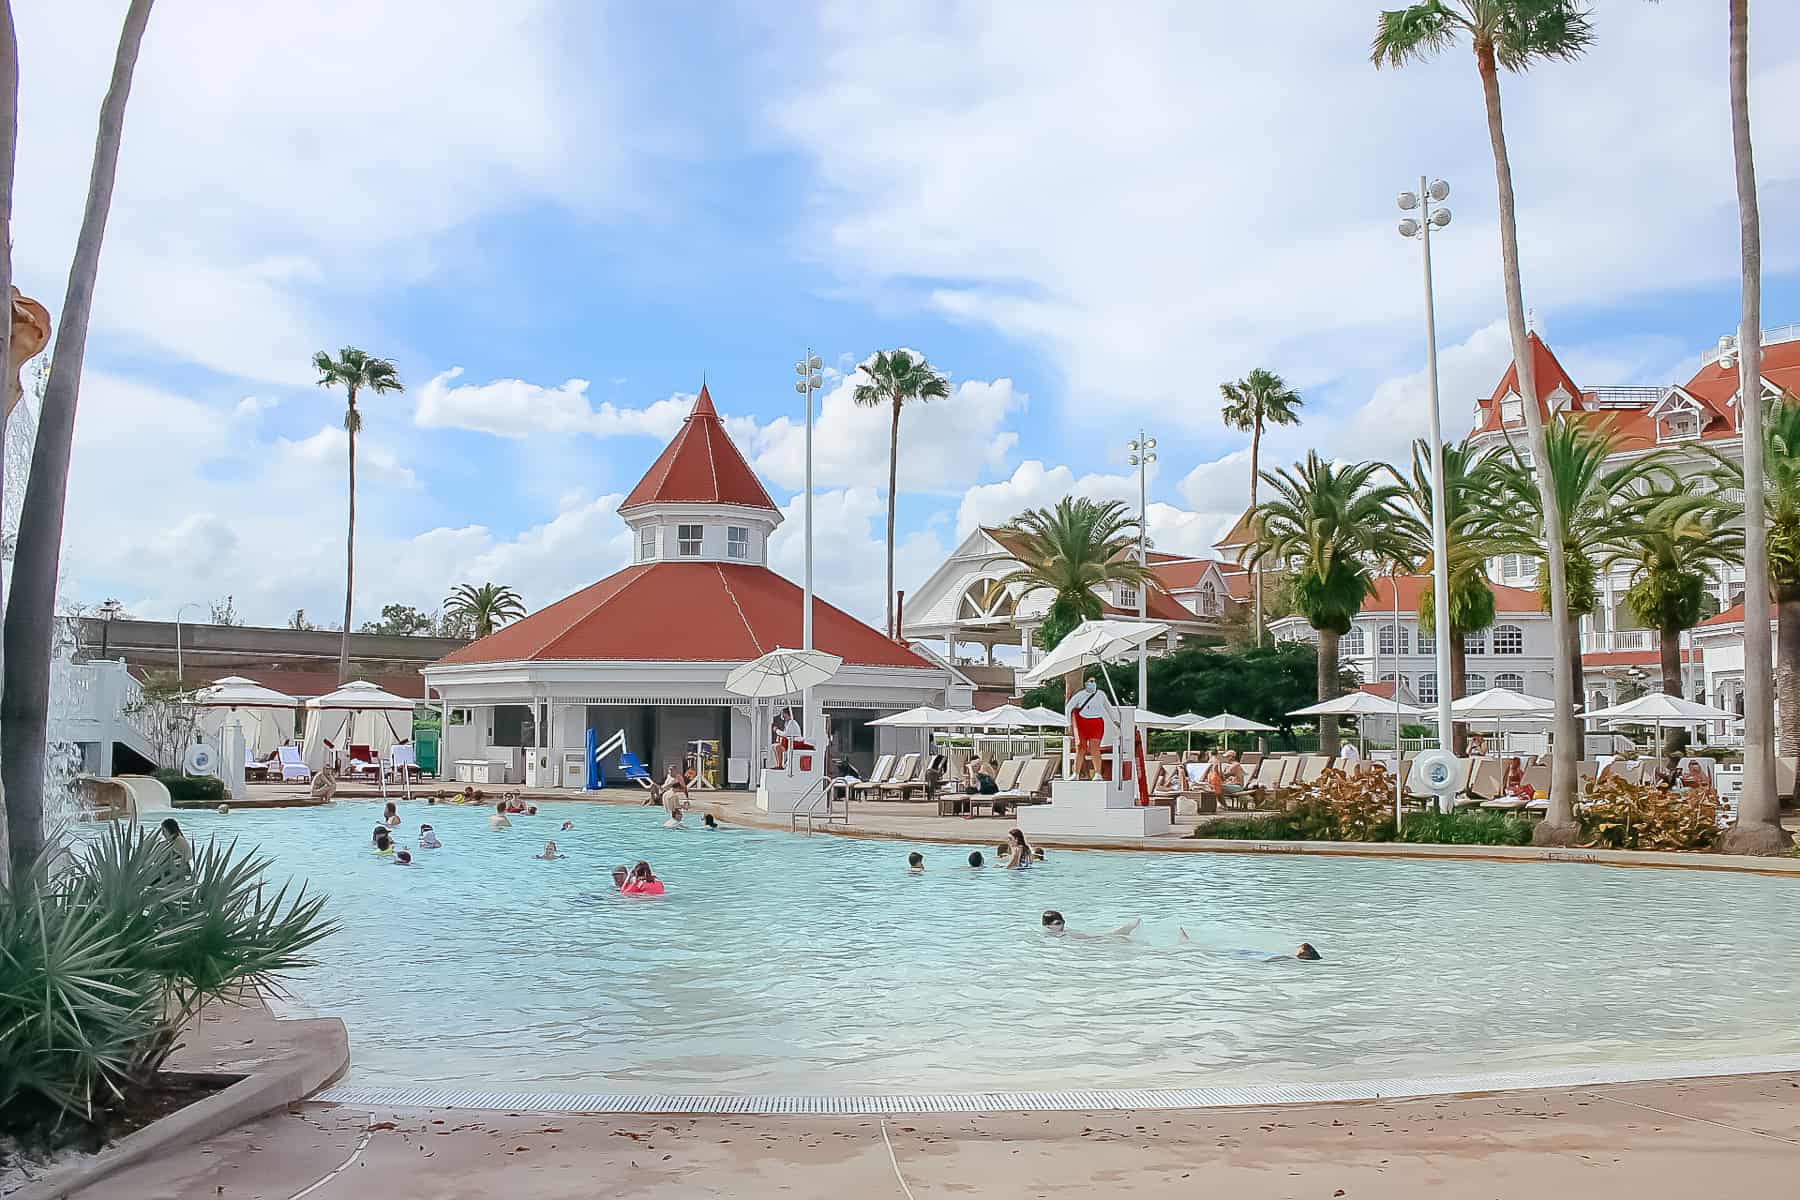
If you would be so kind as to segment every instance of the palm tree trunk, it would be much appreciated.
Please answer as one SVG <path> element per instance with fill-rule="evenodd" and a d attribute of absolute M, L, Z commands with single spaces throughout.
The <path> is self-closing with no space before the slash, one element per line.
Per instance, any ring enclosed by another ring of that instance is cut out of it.
<path fill-rule="evenodd" d="M 1777 650 L 1774 677 L 1776 710 L 1779 714 L 1779 751 L 1789 755 L 1800 753 L 1800 588 L 1781 588 L 1778 594 L 1776 642 Z M 1753 628 L 1746 623 L 1745 632 L 1746 643 L 1754 637 Z"/>
<path fill-rule="evenodd" d="M 347 683 L 349 676 L 349 640 L 352 627 L 354 572 L 354 547 L 356 508 L 355 413 L 355 395 L 353 386 L 350 391 L 349 408 L 352 419 L 346 422 L 348 435 L 348 521 L 347 542 L 346 597 L 340 647 L 339 684 Z"/>
<path fill-rule="evenodd" d="M 1317 693 L 1320 703 L 1339 696 L 1339 633 L 1330 629 L 1319 629 L 1318 634 L 1317 679 Z M 1334 716 L 1320 717 L 1319 732 L 1320 753 L 1335 757 L 1340 749 L 1338 719 Z"/>
<path fill-rule="evenodd" d="M 1263 570 L 1259 558 L 1254 568 L 1253 591 L 1253 616 L 1256 646 L 1262 646 L 1264 628 L 1263 605 Z M 1261 415 L 1258 411 L 1253 422 L 1252 457 L 1249 496 L 1250 509 L 1253 513 L 1257 503 L 1260 445 L 1262 426 Z"/>
<path fill-rule="evenodd" d="M 1466 691 L 1466 652 L 1463 642 L 1463 630 L 1453 628 L 1447 631 L 1450 638 L 1448 645 L 1449 677 L 1448 684 L 1452 700 L 1462 697 Z M 1468 732 L 1466 726 L 1456 722 L 1452 727 L 1452 750 L 1455 755 L 1461 757 L 1466 755 Z M 1438 633 L 1442 636 L 1446 631 L 1439 625 Z"/>
<path fill-rule="evenodd" d="M 1662 689 L 1665 694 L 1686 698 L 1685 681 L 1683 677 L 1681 654 L 1681 638 L 1683 630 L 1678 627 L 1667 627 L 1658 630 L 1660 668 Z M 1666 735 L 1664 743 L 1659 752 L 1667 756 L 1674 756 L 1681 748 L 1684 731 L 1678 728 L 1671 728 Z"/>
<path fill-rule="evenodd" d="M 1745 477 L 1745 782 L 1736 823 L 1721 841 L 1727 852 L 1781 854 L 1792 840 L 1779 824 L 1779 802 L 1775 792 L 1771 649 L 1767 632 L 1770 620 L 1763 459 L 1763 402 L 1761 382 L 1760 224 L 1748 106 L 1748 0 L 1729 0 L 1729 92 L 1741 249 L 1741 310 L 1739 340 L 1739 386 Z M 1799 718 L 1794 702 L 1791 668 L 1782 712 L 1784 725 Z M 1782 620 L 1783 630 L 1795 622 Z"/>
<path fill-rule="evenodd" d="M 12 860 L 15 872 L 36 859 L 43 844 L 44 794 L 50 664 L 65 501 L 79 388 L 100 254 L 116 176 L 126 102 L 153 0 L 131 0 L 123 25 L 108 90 L 103 100 L 86 202 L 68 280 L 21 513 L 3 645 L 4 683 L 0 699 L 0 785 L 5 793 Z"/>
<path fill-rule="evenodd" d="M 1525 321 L 1517 237 L 1516 204 L 1503 123 L 1495 51 L 1490 39 L 1476 38 L 1475 47 L 1496 174 L 1503 273 L 1509 331 L 1545 527 L 1546 551 L 1553 643 L 1567 645 L 1572 624 L 1565 581 L 1564 542 L 1560 507 L 1547 469 L 1548 451 L 1543 416 L 1540 412 Z M 1552 783 L 1547 812 L 1533 833 L 1538 844 L 1567 844 L 1578 832 L 1573 813 L 1581 735 L 1571 698 L 1580 686 L 1578 660 L 1574 679 L 1569 678 L 1567 658 L 1560 663 L 1564 676 L 1557 687 L 1552 754 Z"/>
<path fill-rule="evenodd" d="M 4 493 L 5 412 L 12 405 L 11 335 L 11 284 L 12 272 L 10 223 L 16 162 L 18 81 L 18 48 L 10 0 L 0 0 L 0 297 L 5 298 L 6 318 L 0 321 L 0 365 L 7 394 L 0 406 L 0 496 Z M 0 782 L 0 887 L 4 887 L 9 878 L 10 853 L 3 786 Z M 0 678 L 3 678 L 3 646 L 0 646 Z"/>
<path fill-rule="evenodd" d="M 898 636 L 897 615 L 894 610 L 895 590 L 894 572 L 898 433 L 900 424 L 901 400 L 896 396 L 892 402 L 886 536 L 886 587 L 885 591 L 888 635 L 892 638 Z"/>

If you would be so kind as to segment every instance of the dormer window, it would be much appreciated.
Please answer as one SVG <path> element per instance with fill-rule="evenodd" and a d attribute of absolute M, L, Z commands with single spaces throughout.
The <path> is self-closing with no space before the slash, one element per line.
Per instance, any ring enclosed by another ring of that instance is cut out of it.
<path fill-rule="evenodd" d="M 656 527 L 652 525 L 647 525 L 640 528 L 639 543 L 639 561 L 650 561 L 654 559 L 656 554 Z"/>
<path fill-rule="evenodd" d="M 1500 417 L 1502 425 L 1517 425 L 1523 423 L 1523 402 L 1518 396 L 1510 396 L 1501 400 L 1500 411 Z"/>
<path fill-rule="evenodd" d="M 737 526 L 730 526 L 727 530 L 727 554 L 729 558 L 743 560 L 749 558 L 749 531 L 747 527 Z"/>
<path fill-rule="evenodd" d="M 1658 441 L 1671 441 L 1693 439 L 1699 435 L 1698 420 L 1695 413 L 1683 411 L 1674 411 L 1664 416 L 1658 425 Z"/>
<path fill-rule="evenodd" d="M 679 524 L 678 528 L 678 555 L 682 557 L 697 557 L 701 554 L 703 526 L 696 524 Z"/>
<path fill-rule="evenodd" d="M 1139 599 L 1138 589 L 1132 586 L 1123 585 L 1119 586 L 1119 607 L 1129 609 L 1133 609 L 1137 606 Z"/>

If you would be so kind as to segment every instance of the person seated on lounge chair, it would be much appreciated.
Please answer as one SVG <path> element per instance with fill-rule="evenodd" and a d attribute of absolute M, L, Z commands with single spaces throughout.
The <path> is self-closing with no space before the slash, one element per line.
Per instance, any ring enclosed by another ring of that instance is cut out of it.
<path fill-rule="evenodd" d="M 511 823 L 506 814 L 507 805 L 504 800 L 496 802 L 494 813 L 489 816 L 489 826 L 491 830 L 497 830 L 511 828 Z"/>
<path fill-rule="evenodd" d="M 1689 758 L 1681 772 L 1678 785 L 1685 789 L 1711 788 L 1712 782 L 1699 758 Z"/>
<path fill-rule="evenodd" d="M 1141 918 L 1136 918 L 1104 934 L 1094 934 L 1068 930 L 1063 915 L 1057 910 L 1046 910 L 1042 916 L 1041 922 L 1044 933 L 1052 936 L 1063 937 L 1079 940 L 1096 940 L 1104 938 L 1128 939 L 1141 923 Z"/>
<path fill-rule="evenodd" d="M 1523 768 L 1519 757 L 1513 756 L 1506 759 L 1502 787 L 1502 796 L 1528 802 L 1536 798 L 1532 786 L 1525 782 Z"/>
<path fill-rule="evenodd" d="M 1467 740 L 1466 747 L 1466 753 L 1468 757 L 1481 757 L 1488 754 L 1488 743 L 1485 735 L 1479 732 L 1471 732 Z"/>
<path fill-rule="evenodd" d="M 1221 769 L 1224 787 L 1223 795 L 1236 795 L 1246 791 L 1246 777 L 1242 766 L 1238 758 L 1238 752 L 1234 750 L 1224 750 L 1221 759 Z"/>

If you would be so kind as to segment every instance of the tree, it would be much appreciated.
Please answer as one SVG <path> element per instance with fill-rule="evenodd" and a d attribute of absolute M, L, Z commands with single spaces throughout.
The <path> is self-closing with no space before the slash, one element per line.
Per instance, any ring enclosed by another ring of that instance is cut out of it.
<path fill-rule="evenodd" d="M 1540 410 L 1522 296 L 1514 188 L 1503 124 L 1498 71 L 1522 72 L 1538 61 L 1577 59 L 1594 40 L 1585 5 L 1574 0 L 1422 0 L 1406 8 L 1381 12 L 1370 52 L 1375 66 L 1399 66 L 1433 56 L 1467 34 L 1476 60 L 1496 174 L 1502 269 L 1511 347 L 1533 461 L 1542 462 L 1546 456 L 1544 415 Z M 1575 694 L 1580 686 L 1579 666 L 1558 658 L 1550 807 L 1533 833 L 1538 844 L 1568 844 L 1580 833 L 1572 813 L 1582 735 L 1576 717 Z M 1569 608 L 1561 518 L 1549 480 L 1539 480 L 1540 503 L 1550 538 L 1545 555 L 1553 639 L 1559 646 L 1571 643 L 1575 623 Z"/>
<path fill-rule="evenodd" d="M 894 610 L 895 589 L 894 572 L 896 497 L 897 493 L 897 452 L 901 413 L 905 404 L 946 397 L 949 393 L 947 380 L 930 366 L 922 356 L 917 358 L 903 348 L 879 353 L 858 367 L 859 382 L 855 385 L 853 396 L 856 405 L 867 407 L 887 406 L 891 409 L 886 534 L 886 613 L 888 636 L 898 635 L 898 617 Z"/>
<path fill-rule="evenodd" d="M 1681 635 L 1705 617 L 1708 585 L 1722 578 L 1726 568 L 1742 561 L 1744 534 L 1731 509 L 1716 492 L 1695 492 L 1691 482 L 1670 472 L 1656 481 L 1655 486 L 1628 503 L 1622 534 L 1603 559 L 1603 567 L 1627 566 L 1630 574 L 1624 601 L 1639 625 L 1659 632 L 1662 692 L 1686 697 L 1680 653 Z"/>
<path fill-rule="evenodd" d="M 1220 384 L 1220 391 L 1223 398 L 1222 418 L 1227 427 L 1251 434 L 1249 508 L 1254 509 L 1257 504 L 1260 463 L 1260 441 L 1265 425 L 1296 425 L 1300 421 L 1298 410 L 1304 403 L 1299 394 L 1288 386 L 1278 374 L 1263 368 L 1255 368 L 1241 380 Z M 1265 628 L 1263 604 L 1263 572 L 1259 568 L 1255 573 L 1253 585 L 1253 618 L 1256 644 L 1261 644 Z"/>
<path fill-rule="evenodd" d="M 1135 560 L 1135 542 L 1138 524 L 1121 501 L 1100 502 L 1084 497 L 1065 497 L 1052 509 L 1033 509 L 1015 516 L 1009 525 L 1021 534 L 1018 558 L 1022 566 L 1000 579 L 1001 586 L 1019 586 L 1021 597 L 1042 591 L 1053 593 L 1039 630 L 1057 629 L 1054 641 L 1039 642 L 1048 651 L 1084 620 L 1099 619 L 1105 608 L 1095 589 L 1116 583 L 1141 587 L 1149 585 L 1150 573 Z M 1065 677 L 1066 695 L 1081 685 L 1082 672 L 1076 670 Z"/>
<path fill-rule="evenodd" d="M 1282 564 L 1290 572 L 1294 602 L 1318 636 L 1316 695 L 1320 703 L 1340 695 L 1338 645 L 1372 588 L 1373 563 L 1404 556 L 1407 518 L 1398 508 L 1406 492 L 1389 466 L 1371 462 L 1338 467 L 1310 451 L 1305 462 L 1290 470 L 1262 473 L 1275 494 L 1253 509 L 1251 567 L 1267 562 Z M 1336 721 L 1326 720 L 1320 726 L 1320 752 L 1335 755 L 1340 747 Z"/>
<path fill-rule="evenodd" d="M 1445 445 L 1442 451 L 1451 612 L 1445 632 L 1450 678 L 1438 682 L 1454 700 L 1466 694 L 1466 666 L 1465 635 L 1487 628 L 1496 618 L 1494 595 L 1486 574 L 1486 560 L 1499 550 L 1492 535 L 1493 524 L 1485 483 L 1484 464 L 1491 455 L 1474 449 L 1467 442 Z M 1434 570 L 1431 529 L 1433 514 L 1429 442 L 1415 440 L 1406 496 L 1418 519 L 1400 527 L 1406 541 L 1406 560 L 1425 570 Z M 1421 630 L 1439 636 L 1433 589 L 1423 589 L 1418 608 Z M 1463 754 L 1467 730 L 1458 724 L 1453 733 L 1455 754 Z"/>
<path fill-rule="evenodd" d="M 292 630 L 309 631 L 315 629 L 314 625 L 307 619 L 304 608 L 297 608 L 290 616 L 287 623 L 287 627 Z"/>
<path fill-rule="evenodd" d="M 412 606 L 399 604 L 387 604 L 381 610 L 380 621 L 366 621 L 358 632 L 366 634 L 393 636 L 430 636 L 437 632 L 437 624 L 432 615 L 421 611 Z"/>
<path fill-rule="evenodd" d="M 211 602 L 210 607 L 211 624 L 225 626 L 243 626 L 245 622 L 235 609 L 234 597 L 228 594 L 222 601 Z"/>
<path fill-rule="evenodd" d="M 445 616 L 466 619 L 477 639 L 487 637 L 500 627 L 524 616 L 527 609 L 518 594 L 510 587 L 489 582 L 478 586 L 466 583 L 457 586 L 445 600 L 443 606 Z"/>
<path fill-rule="evenodd" d="M 126 106 L 136 63 L 151 8 L 151 0 L 131 0 L 125 16 L 107 92 L 102 102 L 88 190 L 68 278 L 21 516 L 4 629 L 4 681 L 0 704 L 0 779 L 5 795 L 11 856 L 15 873 L 22 873 L 38 856 L 43 843 L 44 785 L 50 679 L 50 647 L 54 641 L 56 591 L 74 424 L 100 254 L 116 176 Z"/>
<path fill-rule="evenodd" d="M 348 434 L 348 516 L 345 607 L 339 666 L 339 683 L 347 682 L 349 673 L 349 632 L 352 628 L 352 611 L 354 591 L 354 557 L 356 510 L 356 478 L 355 463 L 356 439 L 362 428 L 362 416 L 357 404 L 358 393 L 365 390 L 379 394 L 404 391 L 393 362 L 372 356 L 355 347 L 343 347 L 335 360 L 323 350 L 315 354 L 313 364 L 320 374 L 318 385 L 324 387 L 343 386 L 348 400 L 343 424 Z"/>
<path fill-rule="evenodd" d="M 1745 492 L 1745 780 L 1736 823 L 1724 836 L 1721 848 L 1738 853 L 1776 854 L 1784 852 L 1791 839 L 1781 825 L 1774 776 L 1773 700 L 1770 689 L 1773 661 L 1766 635 L 1770 614 L 1766 587 L 1774 568 L 1764 509 L 1765 465 L 1761 439 L 1744 437 L 1744 472 L 1751 485 Z M 1748 0 L 1729 0 L 1729 94 L 1736 188 L 1740 221 L 1741 307 L 1738 343 L 1739 391 L 1743 428 L 1754 431 L 1764 427 L 1761 367 L 1761 274 L 1760 221 L 1748 104 Z M 1783 647 L 1789 670 L 1789 705 L 1783 708 L 1784 722 L 1795 719 L 1792 712 L 1800 700 L 1793 687 L 1793 665 Z"/>
<path fill-rule="evenodd" d="M 7 319 L 0 322 L 0 367 L 7 375 L 6 387 L 10 389 L 11 359 L 11 292 L 12 288 L 11 215 L 16 164 L 19 67 L 17 37 L 9 0 L 0 1 L 0 297 L 6 297 Z M 9 880 L 10 849 L 4 801 L 0 798 L 0 886 Z M 11 407 L 10 393 L 0 408 L 0 509 L 4 509 L 5 479 L 6 416 Z M 3 647 L 0 647 L 0 677 L 3 677 Z M 0 540 L 6 533 L 0 528 Z"/>

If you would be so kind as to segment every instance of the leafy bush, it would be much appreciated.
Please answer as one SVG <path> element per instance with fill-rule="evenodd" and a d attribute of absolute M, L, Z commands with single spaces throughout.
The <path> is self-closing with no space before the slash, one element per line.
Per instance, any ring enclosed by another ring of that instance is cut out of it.
<path fill-rule="evenodd" d="M 225 799 L 225 789 L 222 781 L 214 777 L 188 776 L 176 768 L 160 768 L 153 772 L 154 777 L 164 783 L 170 793 L 171 801 L 176 803 L 191 802 L 219 803 Z"/>
<path fill-rule="evenodd" d="M 1707 787 L 1678 792 L 1654 786 L 1633 784 L 1612 776 L 1591 787 L 1576 805 L 1576 816 L 1588 844 L 1607 848 L 1665 850 L 1689 850 L 1710 848 L 1719 834 L 1722 805 L 1715 791 Z"/>
<path fill-rule="evenodd" d="M 151 1083 L 185 1027 L 205 1005 L 253 991 L 279 994 L 279 975 L 313 964 L 307 952 L 337 927 L 323 916 L 324 897 L 285 885 L 271 892 L 261 880 L 269 859 L 212 842 L 196 851 L 190 867 L 159 834 L 115 825 L 94 842 L 78 847 L 67 869 L 53 878 L 44 866 L 0 897 L 0 1128 L 31 1128 L 47 1106 L 59 1116 L 91 1122 Z"/>
<path fill-rule="evenodd" d="M 1193 836 L 1237 840 L 1387 842 L 1400 841 L 1417 844 L 1522 845 L 1530 843 L 1532 826 L 1526 821 L 1506 814 L 1468 810 L 1447 814 L 1431 812 L 1409 814 L 1397 837 L 1393 819 L 1393 784 L 1391 775 L 1378 769 L 1351 777 L 1329 769 L 1316 782 L 1285 792 L 1283 812 L 1223 819 L 1200 827 Z"/>
<path fill-rule="evenodd" d="M 1398 840 L 1406 843 L 1466 845 L 1529 845 L 1532 837 L 1532 824 L 1527 820 L 1505 813 L 1472 809 L 1465 809 L 1446 814 L 1434 811 L 1408 814 Z"/>

